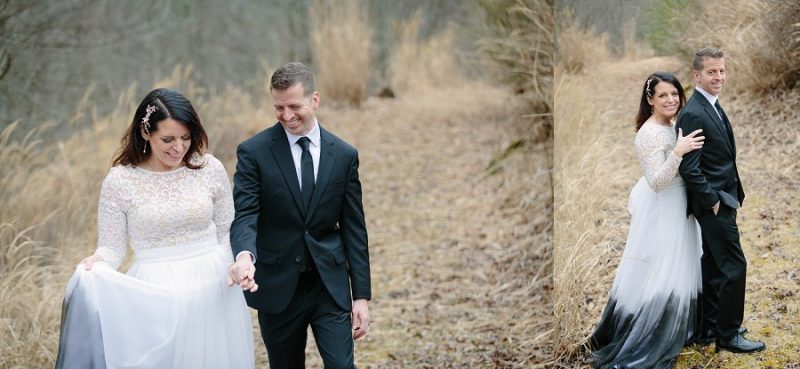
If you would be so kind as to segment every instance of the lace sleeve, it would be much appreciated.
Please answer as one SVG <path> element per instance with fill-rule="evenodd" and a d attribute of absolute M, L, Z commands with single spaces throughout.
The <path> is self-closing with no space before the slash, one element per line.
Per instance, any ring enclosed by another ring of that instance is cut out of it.
<path fill-rule="evenodd" d="M 126 253 L 128 231 L 127 228 L 127 218 L 125 208 L 125 200 L 124 191 L 118 171 L 122 168 L 114 167 L 109 173 L 104 180 L 101 188 L 98 209 L 98 239 L 97 248 L 94 254 L 101 256 L 112 268 L 117 269 L 120 265 Z"/>
<path fill-rule="evenodd" d="M 207 155 L 207 162 L 209 174 L 209 184 L 212 190 L 213 202 L 213 220 L 217 229 L 217 240 L 220 245 L 228 245 L 230 241 L 229 235 L 230 227 L 234 217 L 234 206 L 229 176 L 221 162 L 211 155 Z"/>
<path fill-rule="evenodd" d="M 653 127 L 643 126 L 637 134 L 635 142 L 637 156 L 645 178 L 649 185 L 654 191 L 659 192 L 676 177 L 681 160 L 681 158 L 675 155 L 671 150 L 674 145 L 674 139 L 663 135 L 671 131 L 666 130 L 650 129 Z"/>

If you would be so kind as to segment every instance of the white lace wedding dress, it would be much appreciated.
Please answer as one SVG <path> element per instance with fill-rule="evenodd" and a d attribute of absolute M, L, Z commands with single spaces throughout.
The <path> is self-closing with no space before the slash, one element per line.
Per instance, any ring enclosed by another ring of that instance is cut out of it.
<path fill-rule="evenodd" d="M 638 132 L 635 139 L 636 152 L 644 175 L 633 188 L 629 200 L 631 221 L 628 238 L 604 312 L 590 340 L 595 368 L 669 368 L 683 347 L 696 333 L 698 294 L 702 287 L 700 261 L 702 252 L 699 226 L 693 216 L 687 217 L 687 202 L 684 182 L 677 172 L 681 159 L 672 153 L 677 137 L 674 128 L 647 121 Z"/>
<path fill-rule="evenodd" d="M 153 172 L 131 166 L 118 166 L 111 169 L 102 186 L 98 210 L 98 246 L 95 254 L 102 256 L 106 262 L 96 263 L 90 272 L 79 264 L 66 289 L 62 315 L 60 344 L 56 368 L 151 368 L 232 369 L 254 368 L 252 324 L 241 289 L 237 286 L 227 287 L 227 268 L 233 260 L 229 243 L 229 230 L 234 211 L 229 179 L 222 164 L 209 154 L 194 159 L 195 163 L 205 163 L 201 169 L 181 168 L 167 172 Z M 126 275 L 116 271 L 125 256 L 128 243 L 135 254 L 134 261 Z"/>

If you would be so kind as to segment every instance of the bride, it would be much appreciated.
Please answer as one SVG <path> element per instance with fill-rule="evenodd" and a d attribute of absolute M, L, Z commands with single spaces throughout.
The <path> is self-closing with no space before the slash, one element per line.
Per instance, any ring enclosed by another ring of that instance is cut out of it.
<path fill-rule="evenodd" d="M 156 89 L 149 93 L 140 103 L 111 168 L 102 185 L 98 209 L 98 243 L 95 253 L 81 261 L 66 288 L 62 314 L 60 341 L 56 368 L 254 368 L 252 324 L 241 289 L 227 283 L 227 268 L 233 260 L 229 243 L 229 230 L 234 214 L 229 178 L 220 161 L 204 152 L 207 142 L 206 134 L 191 103 L 176 90 Z M 128 243 L 136 257 L 126 275 L 116 271 L 125 256 Z"/>
<path fill-rule="evenodd" d="M 701 243 L 699 227 L 693 216 L 686 217 L 687 202 L 684 182 L 678 174 L 678 168 L 684 154 L 703 147 L 703 136 L 698 136 L 700 129 L 684 136 L 681 130 L 676 134 L 671 121 L 685 104 L 684 91 L 679 81 L 670 73 L 654 73 L 648 77 L 642 89 L 639 111 L 636 120 L 635 149 L 644 176 L 636 183 L 631 193 L 628 206 L 632 217 L 627 241 L 608 300 L 600 321 L 590 339 L 594 366 L 598 368 L 670 368 L 684 345 L 692 339 L 696 332 L 697 295 L 701 288 L 701 271 L 700 267 Z"/>

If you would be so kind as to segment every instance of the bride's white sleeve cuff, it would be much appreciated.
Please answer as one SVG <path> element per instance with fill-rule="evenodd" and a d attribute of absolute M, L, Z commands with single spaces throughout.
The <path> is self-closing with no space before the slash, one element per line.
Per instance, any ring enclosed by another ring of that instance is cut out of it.
<path fill-rule="evenodd" d="M 115 250 L 110 248 L 104 247 L 98 247 L 94 254 L 102 257 L 106 263 L 114 269 L 118 269 L 121 264 L 123 257 L 124 259 L 124 254 L 121 254 Z"/>

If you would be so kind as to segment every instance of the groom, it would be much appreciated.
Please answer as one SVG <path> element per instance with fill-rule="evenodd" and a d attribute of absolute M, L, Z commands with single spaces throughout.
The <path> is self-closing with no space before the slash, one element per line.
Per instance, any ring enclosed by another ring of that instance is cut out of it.
<path fill-rule="evenodd" d="M 304 368 L 307 329 L 310 325 L 325 368 L 354 368 L 353 341 L 367 334 L 369 318 L 367 301 L 371 298 L 370 271 L 367 237 L 358 169 L 359 162 L 357 150 L 322 127 L 315 116 L 321 96 L 315 89 L 315 74 L 311 68 L 296 62 L 282 66 L 272 74 L 270 87 L 277 123 L 240 144 L 237 150 L 238 161 L 234 181 L 235 218 L 231 226 L 231 244 L 236 260 L 229 270 L 229 283 L 237 283 L 246 291 L 245 296 L 249 306 L 258 310 L 258 319 L 272 369 Z"/>
<path fill-rule="evenodd" d="M 736 219 L 737 211 L 745 197 L 736 166 L 736 147 L 730 122 L 717 99 L 726 78 L 724 56 L 721 50 L 713 48 L 704 48 L 695 53 L 692 64 L 695 92 L 680 113 L 676 126 L 687 133 L 701 128 L 706 140 L 702 148 L 685 154 L 679 168 L 687 189 L 688 213 L 694 215 L 700 224 L 703 244 L 703 255 L 701 260 L 703 284 L 701 317 L 702 327 L 698 342 L 705 343 L 716 340 L 716 348 L 740 353 L 765 350 L 765 343 L 747 340 L 743 335 L 746 331 L 741 325 L 743 319 L 746 275 L 746 260 L 741 247 Z"/>

